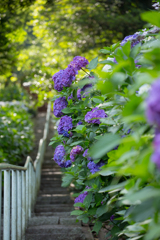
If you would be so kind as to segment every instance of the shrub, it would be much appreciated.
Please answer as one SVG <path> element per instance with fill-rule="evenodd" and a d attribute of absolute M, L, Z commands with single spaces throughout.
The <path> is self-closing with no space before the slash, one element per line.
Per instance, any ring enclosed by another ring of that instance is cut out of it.
<path fill-rule="evenodd" d="M 98 57 L 92 60 L 87 67 L 89 71 L 82 80 L 73 80 L 69 87 L 63 87 L 56 98 L 65 97 L 68 101 L 67 107 L 60 110 L 65 115 L 60 119 L 67 117 L 72 120 L 72 127 L 65 129 L 65 134 L 60 133 L 51 139 L 51 146 L 62 145 L 65 151 L 63 158 L 64 161 L 70 161 L 74 146 L 74 159 L 71 166 L 63 169 L 64 174 L 62 186 L 67 187 L 72 182 L 77 189 L 81 190 L 80 194 L 76 195 L 75 206 L 78 210 L 73 211 L 71 215 L 77 215 L 77 219 L 86 223 L 90 221 L 94 223 L 93 231 L 97 232 L 108 224 L 112 226 L 110 234 L 111 239 L 117 239 L 122 235 L 128 239 L 137 239 L 154 240 L 159 239 L 160 235 L 159 225 L 160 221 L 159 196 L 160 196 L 159 165 L 160 160 L 159 141 L 159 96 L 158 92 L 160 80 L 160 73 L 159 69 L 160 57 L 160 41 L 159 28 L 155 27 L 143 30 L 126 38 L 120 43 L 115 44 L 110 47 L 106 47 L 100 51 L 107 55 L 106 60 L 102 61 L 98 61 Z M 155 11 L 142 14 L 142 19 L 148 21 L 160 27 L 160 14 Z M 82 91 L 87 84 L 91 84 L 89 90 Z M 102 70 L 96 65 L 103 65 Z"/>
<path fill-rule="evenodd" d="M 4 162 L 8 163 L 17 164 L 21 162 L 31 150 L 33 145 L 33 141 L 34 137 L 33 132 L 33 125 L 30 114 L 26 111 L 26 109 L 23 104 L 19 105 L 14 104 L 14 101 L 13 104 L 5 104 L 0 106 L 0 147 L 1 145 L 0 152 L 0 162 Z"/>

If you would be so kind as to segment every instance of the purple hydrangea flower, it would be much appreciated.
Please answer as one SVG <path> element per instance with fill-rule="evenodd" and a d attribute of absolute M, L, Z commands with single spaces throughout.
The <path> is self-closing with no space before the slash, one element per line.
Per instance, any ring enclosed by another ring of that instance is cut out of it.
<path fill-rule="evenodd" d="M 67 168 L 71 166 L 72 164 L 73 163 L 69 160 L 65 162 L 65 168 Z"/>
<path fill-rule="evenodd" d="M 56 117 L 60 117 L 64 114 L 60 111 L 63 109 L 67 107 L 68 103 L 65 97 L 61 97 L 57 99 L 56 99 L 54 103 L 53 110 L 54 108 L 54 114 Z"/>
<path fill-rule="evenodd" d="M 77 92 L 77 96 L 78 100 L 81 100 L 81 89 L 78 89 Z"/>
<path fill-rule="evenodd" d="M 148 122 L 152 124 L 156 124 L 159 128 L 160 126 L 160 103 L 159 105 L 160 99 L 160 79 L 156 80 L 152 85 L 149 93 L 149 95 L 146 101 L 147 105 L 146 114 Z"/>
<path fill-rule="evenodd" d="M 58 134 L 61 135 L 62 135 L 66 137 L 70 137 L 69 133 L 67 132 L 69 131 L 73 128 L 72 119 L 72 118 L 68 116 L 65 116 L 61 117 L 57 130 L 58 130 Z"/>
<path fill-rule="evenodd" d="M 113 214 L 110 218 L 111 221 L 113 221 L 115 217 Z"/>
<path fill-rule="evenodd" d="M 153 144 L 154 148 L 154 153 L 152 155 L 151 160 L 156 164 L 159 169 L 160 169 L 160 133 L 158 133 L 157 135 L 156 133 Z"/>
<path fill-rule="evenodd" d="M 83 154 L 83 157 L 86 157 L 89 162 L 90 160 L 91 162 L 92 158 L 88 156 L 88 150 L 90 149 L 86 149 Z"/>
<path fill-rule="evenodd" d="M 76 198 L 75 198 L 74 202 L 76 203 L 80 202 L 83 203 L 85 198 L 88 194 L 88 191 L 85 191 L 85 192 L 81 194 Z M 88 189 L 91 188 L 87 186 L 86 188 Z"/>
<path fill-rule="evenodd" d="M 135 62 L 135 64 L 136 67 L 139 68 L 141 67 L 141 65 L 137 65 L 136 63 L 138 63 L 138 60 L 133 61 Z"/>
<path fill-rule="evenodd" d="M 92 87 L 92 83 L 91 83 L 84 85 L 81 90 L 84 92 L 87 88 L 91 88 Z"/>
<path fill-rule="evenodd" d="M 89 95 L 90 92 L 86 92 L 86 90 L 92 87 L 92 84 L 87 84 L 83 86 L 82 89 L 78 89 L 77 92 L 77 96 L 78 100 L 82 100 L 80 99 L 84 98 Z"/>
<path fill-rule="evenodd" d="M 127 36 L 122 40 L 121 45 L 122 47 L 126 42 L 131 41 L 131 48 L 132 48 L 140 42 L 141 38 L 141 36 L 137 34 L 135 34 Z"/>
<path fill-rule="evenodd" d="M 94 108 L 85 115 L 85 121 L 89 123 L 98 124 L 100 124 L 101 123 L 99 119 L 93 119 L 94 118 L 103 118 L 107 117 L 107 116 L 104 110 L 102 109 L 98 109 L 100 108 L 96 107 Z M 91 120 L 92 118 L 93 120 Z"/>
<path fill-rule="evenodd" d="M 84 124 L 82 123 L 84 122 L 80 121 L 77 123 L 77 126 L 80 125 Z"/>
<path fill-rule="evenodd" d="M 61 70 L 53 75 L 52 80 L 53 78 L 54 83 L 54 87 L 58 92 L 59 90 L 59 92 L 63 90 L 63 87 L 69 87 L 72 83 L 72 81 L 76 79 L 75 78 L 76 73 L 73 67 L 72 66 L 68 66 L 65 70 Z"/>
<path fill-rule="evenodd" d="M 56 163 L 61 167 L 65 167 L 66 168 L 70 167 L 72 163 L 71 162 L 70 160 L 66 161 L 65 156 L 66 153 L 63 145 L 58 145 L 55 150 L 54 154 L 54 158 L 53 158 Z"/>
<path fill-rule="evenodd" d="M 100 171 L 100 167 L 101 167 L 106 164 L 101 160 L 100 162 L 96 163 L 92 162 L 94 161 L 89 161 L 89 164 L 88 162 L 87 167 L 91 170 L 89 171 L 93 174 L 97 172 L 98 171 Z"/>
<path fill-rule="evenodd" d="M 73 99 L 73 94 L 72 92 L 70 96 L 68 96 L 68 100 Z"/>
<path fill-rule="evenodd" d="M 113 62 L 117 64 L 118 63 L 116 59 L 115 60 L 115 56 Z"/>
<path fill-rule="evenodd" d="M 88 60 L 86 58 L 79 56 L 77 56 L 73 58 L 73 62 L 72 60 L 70 64 L 68 65 L 71 66 L 76 70 L 76 71 L 81 69 L 82 67 L 86 67 L 86 65 L 89 64 Z"/>
<path fill-rule="evenodd" d="M 85 198 L 88 194 L 88 192 L 86 190 L 85 192 L 81 194 L 76 198 L 75 197 L 74 203 L 78 203 L 79 202 L 83 203 L 83 202 Z"/>
<path fill-rule="evenodd" d="M 76 155 L 81 153 L 83 150 L 83 149 L 80 145 L 76 145 L 78 146 L 73 147 L 70 153 L 70 158 L 73 163 L 75 160 Z"/>

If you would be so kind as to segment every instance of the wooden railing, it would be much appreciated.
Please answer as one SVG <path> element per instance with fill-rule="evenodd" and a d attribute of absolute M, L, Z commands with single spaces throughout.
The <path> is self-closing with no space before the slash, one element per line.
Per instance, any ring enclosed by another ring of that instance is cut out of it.
<path fill-rule="evenodd" d="M 44 156 L 46 146 L 46 142 L 49 129 L 49 125 L 51 104 L 49 102 L 48 106 L 43 136 L 39 143 L 39 147 L 38 151 L 37 156 L 34 162 L 32 161 L 31 157 L 27 157 L 24 167 L 8 164 L 3 164 L 5 163 L 0 164 L 0 230 L 1 234 L 0 235 L 0 239 L 7 240 L 22 240 L 29 220 L 31 217 L 31 212 L 34 206 L 36 199 L 37 194 L 39 190 L 40 185 L 41 173 L 41 168 Z M 3 202 L 2 199 L 2 191 L 3 193 Z M 3 227 L 1 230 L 1 225 Z"/>

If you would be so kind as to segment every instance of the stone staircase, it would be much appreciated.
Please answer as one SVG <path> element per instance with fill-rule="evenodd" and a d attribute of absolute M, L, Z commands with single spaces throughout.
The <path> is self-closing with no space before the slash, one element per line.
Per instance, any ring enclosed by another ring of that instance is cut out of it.
<path fill-rule="evenodd" d="M 48 146 L 50 140 L 53 136 L 53 126 L 51 122 L 50 127 L 48 141 L 45 155 L 44 160 L 42 167 L 41 181 L 41 185 L 40 189 L 34 209 L 25 235 L 25 240 L 87 240 L 93 240 L 93 238 L 89 227 L 81 225 L 81 222 L 76 222 L 75 216 L 70 216 L 70 212 L 74 209 L 73 204 L 73 200 L 70 195 L 70 192 L 65 188 L 61 188 L 61 180 L 62 174 L 60 169 L 58 165 L 52 160 L 53 156 L 53 148 L 50 146 Z"/>

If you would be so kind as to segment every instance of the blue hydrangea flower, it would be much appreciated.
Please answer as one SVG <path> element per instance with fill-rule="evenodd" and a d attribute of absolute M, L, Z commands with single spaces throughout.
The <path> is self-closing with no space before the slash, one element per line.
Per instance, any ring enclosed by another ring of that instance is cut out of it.
<path fill-rule="evenodd" d="M 107 116 L 104 110 L 102 109 L 98 109 L 100 108 L 96 107 L 94 108 L 85 115 L 85 120 L 86 122 L 95 124 L 99 124 L 101 123 L 99 119 L 99 118 L 104 118 L 107 117 Z M 94 118 L 98 118 L 98 119 L 92 119 Z"/>
<path fill-rule="evenodd" d="M 88 150 L 90 149 L 86 149 L 83 154 L 83 157 L 86 157 L 88 161 L 91 161 L 92 159 L 93 158 L 89 157 Z"/>
<path fill-rule="evenodd" d="M 160 128 L 160 97 L 160 78 L 153 83 L 149 92 L 149 95 L 146 101 L 147 106 L 146 113 L 147 119 L 149 123 L 154 124 L 155 124 Z"/>
<path fill-rule="evenodd" d="M 73 147 L 70 153 L 70 158 L 73 163 L 75 160 L 76 155 L 81 153 L 83 150 L 83 149 L 80 145 L 76 145 L 78 146 Z"/>
<path fill-rule="evenodd" d="M 73 58 L 73 62 L 72 60 L 70 64 L 68 65 L 71 66 L 76 70 L 74 71 L 76 71 L 80 70 L 82 67 L 86 67 L 86 65 L 89 64 L 88 60 L 86 58 L 79 56 L 77 56 Z"/>
<path fill-rule="evenodd" d="M 88 162 L 87 167 L 91 170 L 89 171 L 93 174 L 97 172 L 98 171 L 100 171 L 100 167 L 101 167 L 106 164 L 101 160 L 100 162 L 96 163 L 92 162 L 94 161 L 89 161 L 89 164 Z"/>
<path fill-rule="evenodd" d="M 54 83 L 54 87 L 58 92 L 59 90 L 59 92 L 63 90 L 63 87 L 69 87 L 72 83 L 72 81 L 76 79 L 75 78 L 76 73 L 73 67 L 72 66 L 68 66 L 65 70 L 61 70 L 53 75 L 52 80 L 53 78 Z"/>
<path fill-rule="evenodd" d="M 65 97 L 59 97 L 59 98 L 55 100 L 53 108 L 54 110 L 54 115 L 57 117 L 62 117 L 60 116 L 65 115 L 60 111 L 63 109 L 67 107 L 68 103 Z"/>
<path fill-rule="evenodd" d="M 61 117 L 57 130 L 58 130 L 58 134 L 61 135 L 66 136 L 64 137 L 68 137 L 70 136 L 68 132 L 69 131 L 73 128 L 72 119 L 72 118 L 68 116 L 65 116 Z"/>
<path fill-rule="evenodd" d="M 55 150 L 54 154 L 54 158 L 53 158 L 56 163 L 61 167 L 63 167 L 67 168 L 71 166 L 72 164 L 70 160 L 66 161 L 65 157 L 66 153 L 63 145 L 58 145 Z"/>

